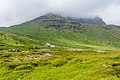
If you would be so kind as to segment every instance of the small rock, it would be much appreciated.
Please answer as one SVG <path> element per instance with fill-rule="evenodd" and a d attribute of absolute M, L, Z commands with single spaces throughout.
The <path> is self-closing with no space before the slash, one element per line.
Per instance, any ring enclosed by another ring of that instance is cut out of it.
<path fill-rule="evenodd" d="M 10 49 L 7 51 L 12 52 L 21 52 L 21 50 L 19 49 Z"/>
<path fill-rule="evenodd" d="M 44 53 L 48 53 L 52 51 L 48 49 L 42 49 L 41 51 Z"/>

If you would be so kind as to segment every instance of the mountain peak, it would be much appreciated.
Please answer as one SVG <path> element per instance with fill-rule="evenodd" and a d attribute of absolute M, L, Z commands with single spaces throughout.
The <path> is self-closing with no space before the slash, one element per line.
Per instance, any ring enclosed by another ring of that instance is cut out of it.
<path fill-rule="evenodd" d="M 58 14 L 49 13 L 47 14 L 42 16 L 36 19 L 39 19 L 40 21 L 46 19 L 47 19 L 51 20 L 49 19 L 54 20 L 58 20 L 58 19 L 63 21 L 67 21 L 80 23 L 87 24 L 91 24 L 102 25 L 106 25 L 106 24 L 102 19 L 102 18 L 98 16 L 91 18 L 78 18 L 68 17 L 62 16 Z"/>

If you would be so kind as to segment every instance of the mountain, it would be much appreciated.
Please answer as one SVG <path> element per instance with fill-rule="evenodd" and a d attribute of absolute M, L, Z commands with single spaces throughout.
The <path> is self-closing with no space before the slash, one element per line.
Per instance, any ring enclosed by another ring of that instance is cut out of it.
<path fill-rule="evenodd" d="M 43 18 L 45 22 L 48 22 L 49 20 L 52 21 L 53 20 L 56 21 L 58 17 L 58 20 L 61 20 L 61 22 L 67 22 L 65 21 L 71 22 L 84 23 L 91 24 L 102 25 L 106 25 L 106 23 L 101 19 L 103 18 L 101 18 L 98 16 L 97 16 L 93 18 L 76 18 L 68 17 L 64 17 L 60 15 L 50 14 L 46 14 L 48 15 L 45 15 L 35 19 L 36 20 L 40 22 L 41 22 L 42 19 L 40 18 Z M 50 20 L 50 19 L 51 19 L 51 20 Z"/>
<path fill-rule="evenodd" d="M 51 14 L 47 14 L 47 15 L 42 16 L 33 20 L 26 22 L 22 24 L 0 29 L 1 35 L 1 45 L 4 44 L 10 46 L 14 45 L 15 46 L 31 46 L 35 45 L 40 46 L 44 46 L 44 43 L 48 42 L 49 43 L 54 44 L 58 46 L 73 47 L 81 48 L 85 48 L 104 49 L 111 49 L 112 47 L 119 48 L 120 46 L 120 27 L 113 25 L 105 25 L 105 22 L 99 17 L 92 18 L 90 19 L 78 18 L 64 17 L 60 15 Z"/>
<path fill-rule="evenodd" d="M 120 30 L 120 26 L 112 25 L 105 25 L 105 24 L 101 18 L 91 19 L 86 19 L 86 20 L 78 18 L 65 17 L 58 15 L 48 14 L 32 20 L 19 25 L 15 25 L 10 27 L 4 28 L 0 28 L 0 80 L 54 80 L 106 80 L 120 80 Z M 56 47 L 53 48 L 52 46 L 52 48 L 44 46 L 45 44 L 49 46 L 49 43 Z"/>

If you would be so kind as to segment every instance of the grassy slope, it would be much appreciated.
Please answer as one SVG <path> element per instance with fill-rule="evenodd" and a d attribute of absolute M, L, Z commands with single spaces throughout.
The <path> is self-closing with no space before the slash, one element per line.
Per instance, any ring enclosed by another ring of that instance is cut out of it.
<path fill-rule="evenodd" d="M 37 45 L 43 46 L 45 42 L 47 42 L 60 46 L 76 47 L 87 48 L 94 48 L 98 49 L 103 47 L 102 46 L 108 49 L 108 48 L 113 47 L 119 48 L 120 46 L 120 33 L 119 35 L 120 28 L 118 28 L 114 26 L 100 26 L 96 25 L 84 24 L 82 25 L 80 30 L 76 32 L 73 31 L 75 30 L 69 29 L 71 30 L 67 29 L 61 29 L 60 34 L 59 33 L 57 29 L 53 28 L 47 28 L 47 29 L 43 26 L 37 23 L 33 22 L 28 22 L 30 23 L 25 23 L 21 25 L 11 27 L 1 30 L 8 33 L 9 33 L 9 32 L 17 36 L 23 36 L 29 39 L 33 39 L 35 41 L 34 44 Z M 32 44 L 30 43 L 29 42 L 29 41 L 25 43 Z M 106 29 L 106 28 L 110 28 L 111 29 Z"/>

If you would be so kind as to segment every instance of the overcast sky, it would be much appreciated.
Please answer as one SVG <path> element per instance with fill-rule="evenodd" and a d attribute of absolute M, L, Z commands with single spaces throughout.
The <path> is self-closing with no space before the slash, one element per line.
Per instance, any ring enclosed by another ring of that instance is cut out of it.
<path fill-rule="evenodd" d="M 120 0 L 0 0 L 0 26 L 9 26 L 17 24 L 34 19 L 35 18 L 48 13 L 55 13 L 60 14 L 64 16 L 81 17 L 90 17 L 99 16 L 108 24 L 115 24 L 120 25 Z"/>

